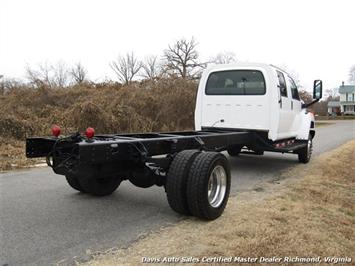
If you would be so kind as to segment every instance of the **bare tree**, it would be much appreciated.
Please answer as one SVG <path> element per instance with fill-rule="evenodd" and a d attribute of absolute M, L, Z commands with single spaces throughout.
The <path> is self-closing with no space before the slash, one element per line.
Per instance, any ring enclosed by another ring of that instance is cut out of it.
<path fill-rule="evenodd" d="M 68 86 L 69 78 L 69 71 L 67 66 L 64 62 L 60 61 L 53 65 L 52 64 L 53 77 L 54 85 L 57 87 L 65 87 L 67 84 Z"/>
<path fill-rule="evenodd" d="M 38 86 L 42 85 L 46 85 L 50 87 L 52 86 L 50 76 L 50 67 L 48 63 L 47 62 L 38 65 L 37 69 L 35 69 L 31 68 L 28 64 L 26 67 L 26 75 L 28 80 L 32 83 Z"/>
<path fill-rule="evenodd" d="M 142 75 L 144 78 L 151 79 L 155 79 L 160 77 L 162 73 L 161 65 L 159 64 L 157 56 L 153 56 L 153 55 L 145 58 L 144 62 L 142 64 L 142 68 L 143 72 Z"/>
<path fill-rule="evenodd" d="M 326 92 L 327 96 L 328 94 L 327 101 L 336 100 L 339 98 L 338 93 L 338 88 L 334 88 L 332 89 L 327 89 Z"/>
<path fill-rule="evenodd" d="M 180 76 L 183 78 L 194 77 L 205 64 L 198 61 L 199 54 L 196 49 L 197 44 L 193 37 L 189 41 L 183 38 L 177 41 L 173 45 L 169 45 L 168 48 L 164 52 L 163 58 L 166 62 L 166 69 L 167 71 Z"/>
<path fill-rule="evenodd" d="M 56 65 L 51 65 L 47 62 L 38 65 L 37 69 L 34 69 L 28 66 L 26 67 L 27 79 L 32 83 L 38 86 L 45 85 L 51 87 L 64 87 L 68 85 L 69 79 L 69 72 L 67 66 L 64 62 L 60 61 L 55 64 Z"/>
<path fill-rule="evenodd" d="M 211 63 L 220 64 L 228 64 L 237 62 L 236 56 L 235 53 L 231 52 L 220 52 L 214 57 L 210 60 Z"/>
<path fill-rule="evenodd" d="M 355 65 L 354 65 L 350 68 L 349 73 L 349 83 L 354 84 L 355 84 Z"/>
<path fill-rule="evenodd" d="M 0 95 L 2 95 L 9 91 L 15 90 L 20 88 L 24 88 L 25 86 L 25 85 L 22 80 L 18 79 L 4 77 L 3 75 L 0 75 Z"/>
<path fill-rule="evenodd" d="M 328 101 L 322 101 L 318 102 L 312 106 L 313 109 L 315 114 L 321 115 L 322 116 L 326 116 L 328 112 Z"/>
<path fill-rule="evenodd" d="M 70 74 L 75 82 L 76 84 L 80 84 L 84 82 L 86 79 L 87 75 L 87 71 L 85 67 L 79 62 L 75 64 L 74 67 L 71 68 Z"/>
<path fill-rule="evenodd" d="M 110 63 L 110 66 L 114 72 L 115 72 L 120 81 L 125 84 L 129 84 L 142 68 L 142 62 L 138 60 L 135 56 L 133 52 L 129 53 L 127 53 L 126 56 L 118 56 L 117 60 Z"/>

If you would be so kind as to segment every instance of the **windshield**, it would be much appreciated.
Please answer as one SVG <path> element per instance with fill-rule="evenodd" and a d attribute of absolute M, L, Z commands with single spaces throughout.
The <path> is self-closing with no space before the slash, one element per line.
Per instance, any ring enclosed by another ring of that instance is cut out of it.
<path fill-rule="evenodd" d="M 264 77 L 261 71 L 253 70 L 232 70 L 230 71 L 225 71 L 215 72 L 211 73 L 207 80 L 206 89 L 206 95 L 264 95 L 266 91 L 265 82 Z"/>

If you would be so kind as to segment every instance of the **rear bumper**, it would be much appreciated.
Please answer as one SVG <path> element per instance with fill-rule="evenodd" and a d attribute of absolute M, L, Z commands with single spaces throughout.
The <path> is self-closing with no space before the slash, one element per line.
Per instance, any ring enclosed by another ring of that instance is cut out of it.
<path fill-rule="evenodd" d="M 34 137 L 32 138 L 27 138 L 26 141 L 26 157 L 29 158 L 45 157 L 49 155 L 52 151 L 53 147 L 57 140 L 53 137 Z"/>

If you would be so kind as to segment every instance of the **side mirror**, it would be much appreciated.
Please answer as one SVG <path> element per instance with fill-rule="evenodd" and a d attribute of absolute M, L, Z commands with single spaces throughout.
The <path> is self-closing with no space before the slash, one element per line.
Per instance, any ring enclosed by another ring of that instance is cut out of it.
<path fill-rule="evenodd" d="M 316 80 L 314 81 L 313 94 L 313 99 L 321 99 L 322 97 L 322 81 L 320 80 Z"/>

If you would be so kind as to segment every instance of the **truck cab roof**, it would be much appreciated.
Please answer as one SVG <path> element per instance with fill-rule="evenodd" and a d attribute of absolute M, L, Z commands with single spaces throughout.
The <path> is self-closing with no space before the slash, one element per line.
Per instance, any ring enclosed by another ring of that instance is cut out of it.
<path fill-rule="evenodd" d="M 279 67 L 275 66 L 275 65 L 263 63 L 253 62 L 235 62 L 237 63 L 229 64 L 217 64 L 209 65 L 206 70 L 206 71 L 211 72 L 222 70 L 226 70 L 245 69 L 250 69 L 254 68 L 272 70 L 277 70 L 284 73 L 284 74 L 288 75 L 288 73 L 284 70 Z"/>

